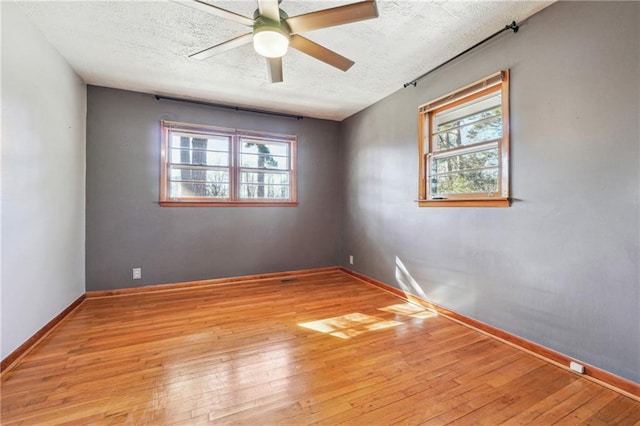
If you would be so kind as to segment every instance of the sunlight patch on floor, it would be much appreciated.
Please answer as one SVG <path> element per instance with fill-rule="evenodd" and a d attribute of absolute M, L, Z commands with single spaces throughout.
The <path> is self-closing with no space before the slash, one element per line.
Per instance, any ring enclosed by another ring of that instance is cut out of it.
<path fill-rule="evenodd" d="M 435 311 L 421 307 L 411 303 L 404 303 L 402 304 L 397 304 L 388 306 L 383 308 L 379 308 L 379 310 L 392 313 L 397 314 L 408 316 L 413 318 L 424 319 L 435 317 L 437 317 L 437 313 Z"/>
<path fill-rule="evenodd" d="M 350 313 L 342 316 L 298 324 L 299 326 L 344 339 L 347 339 L 369 331 L 373 331 L 397 326 L 404 323 L 391 320 L 386 320 L 372 316 L 360 313 Z"/>

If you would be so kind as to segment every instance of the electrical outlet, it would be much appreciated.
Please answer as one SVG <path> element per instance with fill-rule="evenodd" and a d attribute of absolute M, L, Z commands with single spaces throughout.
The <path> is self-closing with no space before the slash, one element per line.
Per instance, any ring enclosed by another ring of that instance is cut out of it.
<path fill-rule="evenodd" d="M 349 255 L 349 264 L 352 265 L 354 264 L 354 260 L 353 255 Z"/>
<path fill-rule="evenodd" d="M 133 268 L 132 275 L 133 275 L 133 279 L 142 279 L 141 268 Z"/>
<path fill-rule="evenodd" d="M 570 364 L 570 369 L 578 373 L 583 374 L 584 374 L 584 366 L 578 363 L 571 361 Z"/>

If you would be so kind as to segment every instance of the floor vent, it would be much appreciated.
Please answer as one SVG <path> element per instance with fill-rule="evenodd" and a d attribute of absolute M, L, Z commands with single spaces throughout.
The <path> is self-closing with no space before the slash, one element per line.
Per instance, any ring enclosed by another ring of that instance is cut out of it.
<path fill-rule="evenodd" d="M 299 280 L 299 278 L 287 278 L 279 280 L 281 281 L 279 282 L 283 283 L 287 283 L 298 282 Z"/>

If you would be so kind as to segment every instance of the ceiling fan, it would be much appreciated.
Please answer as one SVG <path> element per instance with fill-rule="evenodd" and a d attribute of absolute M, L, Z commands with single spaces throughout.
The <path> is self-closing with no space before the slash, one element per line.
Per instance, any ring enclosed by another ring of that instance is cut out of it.
<path fill-rule="evenodd" d="M 257 0 L 258 8 L 255 12 L 253 19 L 221 8 L 201 0 L 171 0 L 177 3 L 191 7 L 238 23 L 252 28 L 252 31 L 190 55 L 189 57 L 202 60 L 240 46 L 253 42 L 254 49 L 266 59 L 271 82 L 283 82 L 282 58 L 286 53 L 289 46 L 306 54 L 346 72 L 355 62 L 300 35 L 303 32 L 351 23 L 378 17 L 376 0 L 368 0 L 290 17 L 279 7 L 280 0 Z"/>

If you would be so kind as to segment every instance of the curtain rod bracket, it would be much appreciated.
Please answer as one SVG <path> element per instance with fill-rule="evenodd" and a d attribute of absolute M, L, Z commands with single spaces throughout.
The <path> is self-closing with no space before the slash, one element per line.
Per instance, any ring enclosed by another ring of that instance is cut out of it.
<path fill-rule="evenodd" d="M 404 84 L 404 89 L 410 86 L 417 87 L 417 82 L 421 79 L 451 62 L 472 50 L 497 36 L 505 31 L 511 30 L 515 33 L 517 33 L 519 29 L 519 26 L 515 20 L 510 24 L 506 25 L 505 27 L 491 35 L 467 49 L 432 69 L 423 74 L 410 82 Z"/>

